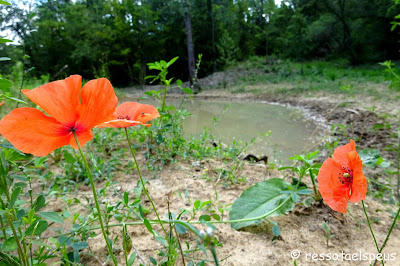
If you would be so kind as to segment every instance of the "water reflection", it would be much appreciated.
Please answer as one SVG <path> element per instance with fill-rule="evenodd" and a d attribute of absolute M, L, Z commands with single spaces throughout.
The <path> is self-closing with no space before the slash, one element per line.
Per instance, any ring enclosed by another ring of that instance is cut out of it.
<path fill-rule="evenodd" d="M 229 144 L 234 140 L 248 142 L 259 133 L 266 133 L 271 129 L 271 136 L 262 138 L 262 142 L 258 142 L 249 148 L 248 152 L 258 155 L 268 155 L 269 161 L 284 162 L 288 162 L 287 158 L 297 154 L 303 153 L 307 143 L 318 138 L 322 131 L 313 119 L 306 119 L 304 114 L 300 109 L 272 104 L 258 103 L 239 103 L 235 102 L 196 100 L 187 100 L 183 106 L 193 115 L 186 118 L 183 124 L 183 128 L 186 136 L 199 136 L 205 127 L 212 128 L 214 116 L 221 117 L 212 132 L 216 139 L 220 139 L 224 143 Z M 167 99 L 169 105 L 173 104 L 174 106 L 179 107 L 181 103 L 181 99 Z M 150 103 L 147 99 L 141 103 Z M 230 105 L 229 109 L 224 112 L 228 105 Z"/>

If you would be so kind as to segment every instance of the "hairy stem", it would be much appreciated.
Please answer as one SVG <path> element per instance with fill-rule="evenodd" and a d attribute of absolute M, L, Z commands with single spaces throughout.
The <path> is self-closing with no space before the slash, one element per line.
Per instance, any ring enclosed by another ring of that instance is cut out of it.
<path fill-rule="evenodd" d="M 101 216 L 101 212 L 97 196 L 97 194 L 92 175 L 88 164 L 86 159 L 84 155 L 80 144 L 77 137 L 76 132 L 73 132 L 74 136 L 76 142 L 78 147 L 87 172 L 91 186 L 94 199 L 96 208 L 98 213 L 98 217 L 102 233 L 104 238 L 111 257 L 113 261 L 114 265 L 118 265 L 117 261 L 113 253 L 111 245 L 108 240 L 104 227 L 103 222 Z"/>

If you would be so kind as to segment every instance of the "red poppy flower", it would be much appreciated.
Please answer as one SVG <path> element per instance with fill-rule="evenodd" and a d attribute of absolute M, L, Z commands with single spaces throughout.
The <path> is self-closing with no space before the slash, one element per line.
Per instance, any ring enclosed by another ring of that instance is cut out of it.
<path fill-rule="evenodd" d="M 73 147 L 78 148 L 72 132 L 76 132 L 79 141 L 82 146 L 93 137 L 91 129 L 97 125 L 106 121 L 110 120 L 115 110 L 118 100 L 111 84 L 107 79 L 103 78 L 89 81 L 82 88 L 82 78 L 78 75 L 74 75 L 62 80 L 52 82 L 32 90 L 21 90 L 25 95 L 45 111 L 49 116 L 34 108 L 25 107 L 16 109 L 11 112 L 0 121 L 0 134 L 8 140 L 16 148 L 25 153 L 29 153 L 39 156 L 44 156 L 58 148 L 69 144 Z"/>
<path fill-rule="evenodd" d="M 128 127 L 142 124 L 148 127 L 151 125 L 145 123 L 149 121 L 160 116 L 159 113 L 155 107 L 150 105 L 133 102 L 125 102 L 118 106 L 115 111 L 113 119 L 97 126 L 97 127 L 101 128 L 105 127 L 124 128 Z"/>
<path fill-rule="evenodd" d="M 355 143 L 352 139 L 349 144 L 339 147 L 335 150 L 333 156 L 325 161 L 320 168 L 318 176 L 319 190 L 326 204 L 334 210 L 342 213 L 346 213 L 347 207 L 347 202 L 350 201 L 354 203 L 362 200 L 365 198 L 367 190 L 367 181 L 362 171 L 362 161 L 356 151 L 355 147 Z"/>

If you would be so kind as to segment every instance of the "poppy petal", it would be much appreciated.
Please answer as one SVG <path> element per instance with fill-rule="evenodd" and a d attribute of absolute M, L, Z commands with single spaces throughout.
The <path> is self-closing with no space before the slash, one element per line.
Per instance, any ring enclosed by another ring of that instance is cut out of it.
<path fill-rule="evenodd" d="M 342 165 L 348 165 L 348 159 L 346 154 L 352 151 L 356 151 L 354 139 L 349 141 L 351 142 L 347 144 L 339 147 L 335 149 L 334 153 L 332 157 L 335 161 L 339 162 Z"/>
<path fill-rule="evenodd" d="M 118 100 L 114 92 L 114 90 L 110 82 L 105 78 L 99 78 L 101 79 L 92 80 L 86 83 L 83 87 L 80 96 L 81 102 L 78 107 L 77 110 L 79 117 L 76 123 L 76 127 L 77 131 L 86 131 L 101 123 L 108 121 L 113 119 L 113 114 L 117 105 Z"/>
<path fill-rule="evenodd" d="M 148 127 L 151 125 L 149 124 L 143 124 L 142 122 L 129 120 L 123 119 L 116 119 L 114 120 L 108 121 L 104 123 L 98 125 L 95 127 L 102 128 L 106 127 L 117 128 L 124 128 L 132 126 L 141 125 L 141 124 Z"/>
<path fill-rule="evenodd" d="M 54 150 L 60 147 L 67 145 L 70 141 L 72 135 L 70 130 L 53 118 L 46 115 L 40 111 L 33 108 L 26 107 L 15 109 L 0 120 L 0 132 L 14 147 L 23 152 L 32 154 L 38 156 L 43 156 L 47 155 Z"/>
<path fill-rule="evenodd" d="M 319 190 L 326 204 L 334 210 L 339 212 L 346 213 L 347 206 L 347 202 L 349 197 L 349 187 L 341 183 L 339 178 L 341 173 L 343 175 L 343 170 L 340 164 L 332 159 L 330 158 L 323 163 L 319 171 L 318 178 L 317 178 L 319 185 Z"/>
<path fill-rule="evenodd" d="M 82 85 L 81 76 L 77 75 L 73 75 L 63 80 L 55 81 L 31 90 L 22 90 L 25 96 L 43 109 L 47 113 L 59 122 L 66 125 L 72 125 L 77 117 L 76 109 L 79 103 L 79 93 Z"/>
<path fill-rule="evenodd" d="M 357 153 L 358 152 L 352 151 L 347 154 L 348 159 L 350 168 L 353 169 L 353 181 L 351 189 L 351 194 L 349 199 L 350 201 L 355 203 L 365 199 L 367 191 L 367 182 L 366 178 L 362 172 L 362 161 Z"/>
<path fill-rule="evenodd" d="M 123 118 L 127 118 L 131 120 L 142 122 L 144 123 L 149 121 L 160 116 L 159 112 L 157 111 L 156 107 L 152 106 L 153 105 L 142 104 L 135 102 L 124 102 L 116 108 L 115 113 L 115 114 L 118 118 L 122 117 Z"/>
<path fill-rule="evenodd" d="M 86 143 L 92 139 L 93 139 L 93 134 L 91 130 L 88 130 L 84 131 L 77 131 L 76 133 L 80 146 L 83 147 Z M 75 140 L 74 136 L 73 135 L 69 143 L 73 148 L 78 149 L 78 146 Z"/>

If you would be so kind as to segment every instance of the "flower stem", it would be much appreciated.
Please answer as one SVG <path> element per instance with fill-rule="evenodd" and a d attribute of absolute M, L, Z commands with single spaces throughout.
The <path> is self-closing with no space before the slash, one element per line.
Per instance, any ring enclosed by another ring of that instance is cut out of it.
<path fill-rule="evenodd" d="M 368 222 L 369 228 L 374 240 L 376 248 L 377 248 L 378 253 L 380 252 L 379 247 L 376 240 L 375 236 L 372 229 L 368 215 L 366 211 L 365 205 L 363 199 L 362 201 L 363 209 Z"/>
<path fill-rule="evenodd" d="M 167 236 L 167 232 L 164 227 L 159 216 L 154 204 L 145 186 L 140 170 L 139 165 L 136 159 L 134 151 L 130 142 L 129 136 L 128 135 L 127 128 L 124 128 L 128 144 L 135 163 L 138 174 L 144 191 L 151 204 L 159 222 L 165 234 L 165 236 Z"/>
<path fill-rule="evenodd" d="M 78 147 L 87 172 L 91 186 L 95 203 L 98 214 L 98 217 L 102 233 L 109 251 L 111 257 L 114 263 L 114 265 L 118 265 L 117 261 L 113 253 L 112 248 L 109 242 L 106 234 L 101 216 L 101 212 L 97 196 L 96 190 L 91 172 L 88 164 L 84 155 L 80 144 L 77 137 L 76 132 L 73 132 L 74 136 L 76 142 Z"/>
<path fill-rule="evenodd" d="M 27 265 L 27 263 L 25 259 L 24 251 L 22 249 L 20 241 L 17 233 L 13 224 L 13 222 L 10 214 L 9 213 L 5 213 L 7 214 L 5 215 L 9 225 L 12 230 L 14 237 L 16 244 L 17 242 L 18 253 L 20 257 L 20 259 L 22 263 L 22 265 Z"/>
<path fill-rule="evenodd" d="M 310 177 L 313 185 L 313 189 L 315 197 L 315 200 L 319 201 L 321 200 L 321 196 L 316 187 L 315 178 L 312 172 L 311 167 L 310 166 L 309 171 Z"/>
<path fill-rule="evenodd" d="M 380 254 L 386 245 L 388 241 L 392 231 L 396 224 L 400 213 L 400 208 L 399 208 L 395 217 L 388 233 L 384 241 L 384 242 L 379 250 L 379 252 Z M 374 264 L 372 265 L 376 265 L 377 260 L 375 258 Z"/>

